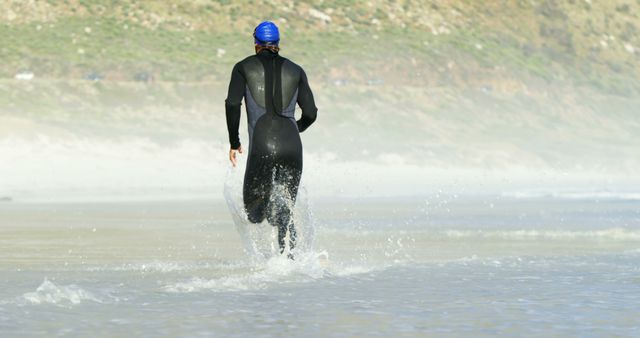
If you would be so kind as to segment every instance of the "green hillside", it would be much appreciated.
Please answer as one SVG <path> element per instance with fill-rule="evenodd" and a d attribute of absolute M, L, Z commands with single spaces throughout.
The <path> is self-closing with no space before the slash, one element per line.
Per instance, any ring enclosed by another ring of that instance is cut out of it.
<path fill-rule="evenodd" d="M 0 3 L 1 22 L 0 29 L 0 77 L 11 78 L 21 71 L 33 72 L 36 78 L 82 79 L 91 74 L 106 81 L 154 80 L 158 81 L 217 82 L 227 80 L 230 66 L 240 58 L 252 52 L 251 30 L 261 19 L 275 20 L 281 27 L 283 53 L 305 66 L 317 81 L 335 82 L 443 86 L 518 86 L 522 83 L 533 86 L 555 83 L 592 87 L 607 93 L 627 96 L 638 92 L 640 73 L 640 37 L 640 2 L 572 0 L 558 1 L 337 1 L 218 1 L 106 0 L 20 1 L 11 0 Z"/>

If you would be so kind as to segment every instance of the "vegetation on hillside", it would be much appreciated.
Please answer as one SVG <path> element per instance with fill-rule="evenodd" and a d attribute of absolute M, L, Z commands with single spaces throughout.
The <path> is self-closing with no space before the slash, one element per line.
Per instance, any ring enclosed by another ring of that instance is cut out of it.
<path fill-rule="evenodd" d="M 9 0 L 0 4 L 1 19 L 0 32 L 0 77 L 13 77 L 20 72 L 33 72 L 37 78 L 88 79 L 159 81 L 217 82 L 227 80 L 229 67 L 240 58 L 252 52 L 251 32 L 256 23 L 264 19 L 274 20 L 281 26 L 283 54 L 303 64 L 316 79 L 331 83 L 484 86 L 503 86 L 554 82 L 593 87 L 609 93 L 627 95 L 638 93 L 640 46 L 640 2 L 628 0 L 606 2 L 585 0 L 537 1 L 434 1 L 394 0 L 255 1 L 73 0 L 25 1 Z"/>

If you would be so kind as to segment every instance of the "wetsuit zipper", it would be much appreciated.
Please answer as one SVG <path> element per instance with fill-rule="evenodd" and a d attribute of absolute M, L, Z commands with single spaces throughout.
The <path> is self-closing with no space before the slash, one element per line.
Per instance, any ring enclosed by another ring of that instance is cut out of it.
<path fill-rule="evenodd" d="M 273 114 L 276 116 L 279 116 L 279 113 L 275 110 L 277 110 L 275 103 L 276 83 L 276 60 L 277 56 L 272 57 L 272 102 L 271 102 L 273 110 Z"/>

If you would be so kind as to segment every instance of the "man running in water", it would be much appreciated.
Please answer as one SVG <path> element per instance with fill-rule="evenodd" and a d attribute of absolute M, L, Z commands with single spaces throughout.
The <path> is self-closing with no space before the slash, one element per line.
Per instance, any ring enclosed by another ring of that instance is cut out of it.
<path fill-rule="evenodd" d="M 233 165 L 237 164 L 236 155 L 243 152 L 239 139 L 240 107 L 244 97 L 247 112 L 249 137 L 249 152 L 243 187 L 243 198 L 248 220 L 253 223 L 260 223 L 266 218 L 271 225 L 278 227 L 278 240 L 280 253 L 284 252 L 286 235 L 289 230 L 289 249 L 295 247 L 296 231 L 293 222 L 293 209 L 302 172 L 302 146 L 299 134 L 308 128 L 316 120 L 317 110 L 304 70 L 293 62 L 279 55 L 279 31 L 274 23 L 265 20 L 254 29 L 255 49 L 256 53 L 237 63 L 233 68 L 226 101 L 226 117 L 230 146 L 229 158 Z M 301 119 L 296 121 L 294 116 L 296 103 L 301 107 L 302 113 Z"/>

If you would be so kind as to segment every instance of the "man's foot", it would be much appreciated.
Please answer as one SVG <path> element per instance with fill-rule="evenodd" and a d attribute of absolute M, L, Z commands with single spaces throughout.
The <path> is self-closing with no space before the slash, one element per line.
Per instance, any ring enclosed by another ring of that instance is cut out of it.
<path fill-rule="evenodd" d="M 292 253 L 288 253 L 287 256 L 287 258 L 291 260 L 295 260 L 293 255 Z"/>

